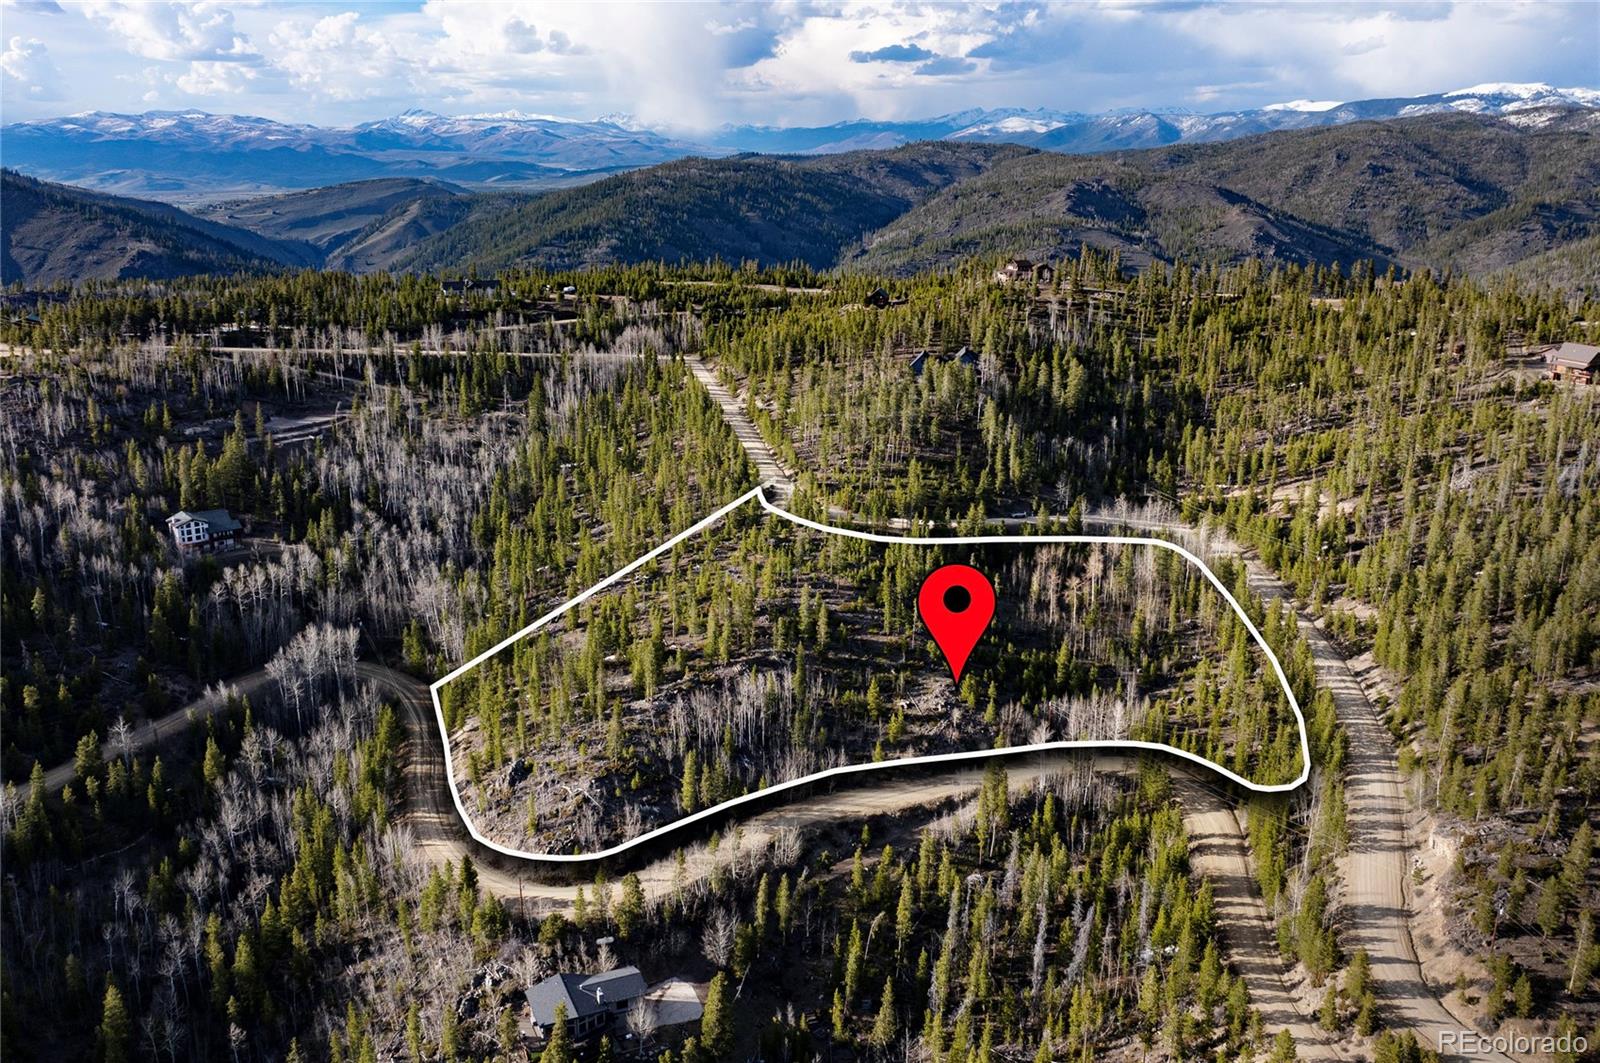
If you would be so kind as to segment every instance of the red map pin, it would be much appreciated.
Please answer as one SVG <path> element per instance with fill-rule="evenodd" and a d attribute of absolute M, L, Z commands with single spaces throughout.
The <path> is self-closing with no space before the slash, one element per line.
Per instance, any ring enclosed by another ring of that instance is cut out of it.
<path fill-rule="evenodd" d="M 933 571 L 923 580 L 918 597 L 919 613 L 949 665 L 953 680 L 958 682 L 970 654 L 990 624 L 995 610 L 995 595 L 988 578 L 978 570 L 965 564 L 947 564 Z"/>

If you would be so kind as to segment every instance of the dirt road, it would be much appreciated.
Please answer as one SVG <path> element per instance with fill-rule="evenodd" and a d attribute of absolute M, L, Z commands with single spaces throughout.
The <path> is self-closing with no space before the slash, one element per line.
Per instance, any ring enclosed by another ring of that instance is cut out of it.
<path fill-rule="evenodd" d="M 416 849 L 429 863 L 458 862 L 470 855 L 478 869 L 481 885 L 509 902 L 520 902 L 526 914 L 569 910 L 579 885 L 552 883 L 549 878 L 563 869 L 495 852 L 473 840 L 456 813 L 445 772 L 445 762 L 427 686 L 419 680 L 378 664 L 358 661 L 357 674 L 375 685 L 401 709 L 408 729 L 404 758 L 407 796 L 404 819 L 414 832 Z M 675 854 L 635 868 L 648 899 L 659 899 L 708 879 L 715 868 L 739 864 L 754 866 L 754 858 L 791 831 L 894 814 L 973 796 L 982 784 L 984 768 L 978 765 L 938 772 L 877 779 L 872 786 L 852 785 L 833 791 L 820 790 L 795 801 L 775 796 L 773 805 L 726 828 L 715 854 L 701 844 L 687 846 L 681 872 Z M 1010 785 L 1017 790 L 1090 759 L 1080 752 L 1041 756 L 1020 756 L 1007 763 Z M 1094 758 L 1097 771 L 1127 771 L 1128 761 L 1115 755 Z"/>
<path fill-rule="evenodd" d="M 1180 764 L 1173 768 L 1184 813 L 1194 869 L 1211 880 L 1228 958 L 1244 980 L 1269 1033 L 1286 1027 L 1296 1039 L 1298 1055 L 1304 1059 L 1342 1059 L 1346 1055 L 1336 1040 L 1320 1030 L 1312 1013 L 1303 1008 L 1286 983 L 1284 965 L 1279 961 L 1272 921 L 1250 870 L 1247 839 L 1228 797 Z M 718 380 L 713 369 L 692 354 L 686 358 L 694 375 L 710 393 L 758 471 L 762 483 L 774 483 L 785 495 L 793 493 L 794 480 L 756 430 L 740 400 Z M 956 794 L 978 785 L 971 771 L 952 772 L 941 781 L 926 781 L 914 790 L 888 782 L 843 796 L 851 799 L 823 810 L 809 801 L 803 809 L 835 816 L 860 815 L 862 804 L 923 794 L 928 801 Z M 1113 754 L 1095 757 L 1097 766 L 1113 765 L 1122 759 Z M 851 522 L 854 515 L 831 508 L 830 519 Z M 1034 522 L 1035 517 L 1003 518 L 1008 526 Z M 1007 769 L 1014 785 L 1025 782 L 1016 765 Z M 909 528 L 908 521 L 896 520 L 890 528 Z M 1170 531 L 1165 525 L 1152 525 L 1147 530 Z"/>
<path fill-rule="evenodd" d="M 786 498 L 793 494 L 794 487 L 793 479 L 761 436 L 758 430 L 747 414 L 743 405 L 718 379 L 713 369 L 696 356 L 686 354 L 685 359 L 692 373 L 717 403 L 726 421 L 757 470 L 758 483 L 775 487 L 774 493 Z"/>
<path fill-rule="evenodd" d="M 1310 617 L 1296 607 L 1286 586 L 1253 557 L 1245 556 L 1251 588 L 1264 599 L 1287 602 L 1295 611 L 1299 629 L 1310 645 L 1319 682 L 1331 691 L 1340 722 L 1350 741 L 1345 780 L 1349 850 L 1340 860 L 1346 928 L 1343 944 L 1349 952 L 1362 947 L 1368 951 L 1386 1026 L 1411 1030 L 1436 1049 L 1442 1032 L 1473 1029 L 1471 1023 L 1454 1015 L 1435 994 L 1448 992 L 1448 987 L 1431 987 L 1424 977 L 1412 939 L 1408 866 L 1413 847 L 1406 824 L 1407 807 L 1394 741 L 1339 650 Z M 1510 1060 L 1506 1054 L 1489 1052 L 1458 1058 Z"/>
<path fill-rule="evenodd" d="M 125 752 L 130 755 L 140 752 L 172 734 L 225 709 L 230 692 L 251 698 L 266 687 L 270 680 L 264 668 L 251 671 L 221 686 L 210 689 L 202 697 L 178 710 L 136 726 L 131 726 L 125 742 L 119 742 L 108 736 L 101 744 L 101 758 L 108 760 Z M 73 761 L 66 761 L 45 772 L 46 793 L 56 793 L 73 780 L 76 772 Z"/>
<path fill-rule="evenodd" d="M 1174 768 L 1175 785 L 1183 808 L 1192 869 L 1212 882 L 1217 920 L 1229 963 L 1244 981 L 1253 1006 L 1261 1013 L 1264 1029 L 1270 1034 L 1287 1027 L 1295 1039 L 1298 1060 L 1330 1060 L 1350 1058 L 1340 1038 L 1320 1030 L 1315 1016 L 1291 991 L 1278 950 L 1274 927 L 1250 866 L 1248 843 L 1236 810 L 1238 795 L 1226 793 L 1184 769 Z"/>
<path fill-rule="evenodd" d="M 1407 807 L 1394 741 L 1342 654 L 1308 613 L 1299 607 L 1285 583 L 1270 572 L 1260 560 L 1223 536 L 1175 522 L 1111 514 L 1090 514 L 1083 521 L 1087 525 L 1128 527 L 1168 535 L 1178 540 L 1204 541 L 1211 553 L 1239 558 L 1246 565 L 1248 584 L 1263 600 L 1283 602 L 1294 612 L 1299 630 L 1310 646 L 1317 679 L 1333 696 L 1337 716 L 1350 741 L 1345 780 L 1349 850 L 1339 861 L 1346 928 L 1342 943 L 1347 951 L 1366 948 L 1386 1027 L 1411 1031 L 1437 1050 L 1442 1032 L 1474 1029 L 1471 1022 L 1452 1013 L 1441 998 L 1449 988 L 1430 986 L 1424 976 L 1412 940 L 1408 864 L 1413 847 L 1406 824 Z M 1488 1051 L 1444 1058 L 1506 1061 L 1515 1057 Z"/>

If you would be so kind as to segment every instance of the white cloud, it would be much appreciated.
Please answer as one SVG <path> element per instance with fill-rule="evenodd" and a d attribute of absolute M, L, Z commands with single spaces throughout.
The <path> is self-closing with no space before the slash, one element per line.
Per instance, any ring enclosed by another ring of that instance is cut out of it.
<path fill-rule="evenodd" d="M 1590 26 L 1587 81 L 1595 81 L 1594 48 L 1600 41 L 1600 9 L 1586 5 L 1511 3 L 1451 3 L 1413 7 L 1366 5 L 1300 5 L 1289 8 L 1238 7 L 1182 11 L 1166 18 L 1170 25 L 1223 61 L 1244 61 L 1269 72 L 1282 94 L 1345 99 L 1417 95 L 1445 90 L 1478 81 L 1478 71 L 1501 70 L 1493 80 L 1551 80 L 1537 75 L 1565 59 L 1577 58 L 1579 51 L 1551 47 L 1572 25 L 1585 22 Z"/>
<path fill-rule="evenodd" d="M 194 96 L 235 95 L 248 91 L 258 80 L 258 72 L 256 68 L 237 63 L 200 60 L 190 62 L 187 72 L 175 78 L 173 83 L 181 90 Z"/>
<path fill-rule="evenodd" d="M 29 99 L 43 102 L 61 99 L 59 73 L 50 59 L 46 45 L 38 39 L 12 36 L 4 53 L 0 53 L 0 70 L 3 74 L 8 90 L 21 92 Z"/>
<path fill-rule="evenodd" d="M 359 13 L 348 11 L 314 20 L 294 19 L 279 23 L 269 34 L 275 67 L 287 76 L 291 84 L 302 91 L 336 100 L 351 100 L 405 91 L 410 65 L 382 30 L 361 21 Z"/>
<path fill-rule="evenodd" d="M 189 0 L 185 2 L 125 2 L 121 0 L 87 0 L 76 7 L 86 18 L 102 25 L 128 50 L 145 58 L 172 61 L 258 61 L 260 57 L 247 37 L 235 28 L 233 10 L 212 0 Z"/>
<path fill-rule="evenodd" d="M 451 112 L 522 110 L 582 117 L 626 111 L 651 124 L 693 132 L 727 122 L 822 124 L 852 118 L 909 118 L 979 106 L 1044 107 L 1088 111 L 1147 105 L 1231 110 L 1291 99 L 1347 99 L 1432 92 L 1488 80 L 1594 84 L 1600 6 L 1503 2 L 1241 4 L 1011 3 L 926 4 L 872 0 L 855 6 L 796 0 L 756 5 L 727 1 L 583 4 L 514 0 L 427 0 L 419 6 L 312 0 L 291 4 L 196 0 L 175 3 L 91 0 L 59 10 L 48 2 L 4 2 L 12 68 L 42 71 L 30 82 L 6 70 L 7 116 L 115 107 L 143 91 L 152 106 L 190 106 L 207 95 L 227 98 L 227 109 L 324 124 L 365 120 L 416 106 Z M 35 102 L 56 90 L 69 106 L 51 109 Z M 50 80 L 51 62 L 66 76 Z"/>

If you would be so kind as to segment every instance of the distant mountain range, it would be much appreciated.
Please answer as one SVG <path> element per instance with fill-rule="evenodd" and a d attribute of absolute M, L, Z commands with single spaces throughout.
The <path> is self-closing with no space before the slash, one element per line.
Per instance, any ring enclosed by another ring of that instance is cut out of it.
<path fill-rule="evenodd" d="M 1247 258 L 1342 265 L 1360 260 L 1488 274 L 1600 232 L 1600 110 L 1559 107 L 1499 116 L 1454 113 L 1257 135 L 1235 141 L 1071 156 L 1012 145 L 950 141 L 917 143 L 888 150 L 813 156 L 744 155 L 720 160 L 681 160 L 483 210 L 398 256 L 395 266 L 421 270 L 477 268 L 481 272 L 525 264 L 564 267 L 649 260 L 754 259 L 905 274 L 985 254 L 1017 254 L 1040 260 L 1072 255 L 1084 244 L 1119 252 L 1129 266 L 1174 259 L 1233 263 Z"/>
<path fill-rule="evenodd" d="M 623 115 L 585 121 L 514 112 L 449 117 L 418 110 L 348 128 L 331 128 L 193 111 L 128 115 L 97 112 L 0 126 L 0 150 L 7 166 L 34 176 L 100 191 L 187 203 L 385 178 L 431 179 L 473 188 L 545 189 L 590 181 L 618 172 L 691 156 L 717 157 L 740 153 L 823 154 L 893 147 L 926 140 L 1014 144 L 1070 154 L 1220 141 L 1267 132 L 1449 112 L 1507 116 L 1549 114 L 1552 108 L 1600 107 L 1600 90 L 1531 84 L 1491 84 L 1419 97 L 1342 102 L 1300 101 L 1214 115 L 1149 110 L 1094 115 L 1054 110 L 972 110 L 915 121 L 855 121 L 805 129 L 733 125 L 690 140 L 641 127 Z"/>
<path fill-rule="evenodd" d="M 518 114 L 449 117 L 413 110 L 397 116 L 344 129 L 282 123 L 263 118 L 190 112 L 150 112 L 133 116 L 100 112 L 0 126 L 0 144 L 6 165 L 34 176 L 101 191 L 187 203 L 381 178 L 433 179 L 481 187 L 552 188 L 689 155 L 705 149 L 646 130 L 634 130 L 604 122 L 580 122 Z"/>
<path fill-rule="evenodd" d="M 483 274 L 514 266 L 561 268 L 644 261 L 752 260 L 900 274 L 945 266 L 975 255 L 1067 256 L 1086 245 L 1116 251 L 1132 267 L 1163 259 L 1229 263 L 1247 259 L 1346 265 L 1358 260 L 1486 275 L 1520 268 L 1551 283 L 1600 289 L 1593 247 L 1600 238 L 1600 111 L 1562 104 L 1491 114 L 1454 112 L 1262 134 L 1233 141 L 1073 155 L 963 138 L 847 153 L 678 159 L 573 187 L 538 192 L 480 191 L 437 181 L 385 178 L 208 205 L 188 214 L 172 206 L 43 183 L 7 172 L 4 183 L 3 280 L 30 284 L 95 277 L 169 276 L 185 272 L 315 266 L 364 272 L 378 269 Z"/>
<path fill-rule="evenodd" d="M 726 127 L 708 140 L 712 146 L 743 152 L 822 153 L 894 147 L 923 139 L 1010 143 L 1073 154 L 1228 140 L 1260 133 L 1450 112 L 1502 115 L 1553 107 L 1600 107 L 1600 90 L 1532 84 L 1489 84 L 1425 96 L 1348 102 L 1299 100 L 1252 110 L 1204 114 L 1173 110 L 1136 110 L 1096 114 L 1040 109 L 969 110 L 920 121 L 898 122 L 853 121 L 812 128 Z"/>

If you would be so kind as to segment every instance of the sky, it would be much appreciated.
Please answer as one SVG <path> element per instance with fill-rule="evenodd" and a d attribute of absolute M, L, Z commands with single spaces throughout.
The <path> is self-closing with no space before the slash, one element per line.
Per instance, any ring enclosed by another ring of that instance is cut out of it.
<path fill-rule="evenodd" d="M 326 125 L 351 125 L 417 107 L 450 115 L 517 111 L 575 118 L 627 115 L 648 126 L 688 132 L 726 124 L 817 125 L 859 118 L 887 120 L 925 117 L 973 107 L 1041 107 L 1090 113 L 1148 107 L 1214 112 L 1295 100 L 1345 100 L 1425 94 L 1490 82 L 1543 82 L 1558 86 L 1600 87 L 1600 4 L 1531 2 L 1303 3 L 1289 5 L 1105 0 L 1071 3 L 547 3 L 518 0 L 430 0 L 415 3 L 87 0 L 0 0 L 0 120 L 10 122 L 86 111 L 204 110 Z"/>

